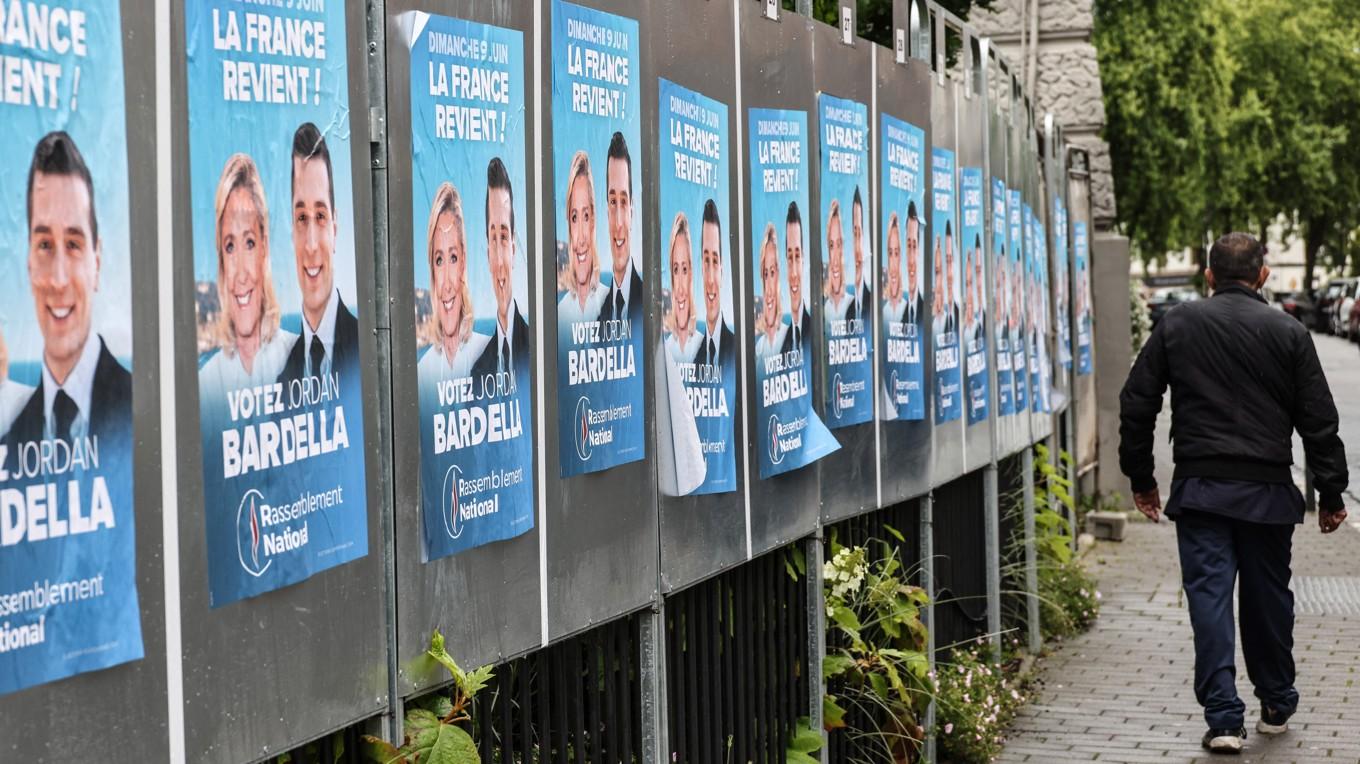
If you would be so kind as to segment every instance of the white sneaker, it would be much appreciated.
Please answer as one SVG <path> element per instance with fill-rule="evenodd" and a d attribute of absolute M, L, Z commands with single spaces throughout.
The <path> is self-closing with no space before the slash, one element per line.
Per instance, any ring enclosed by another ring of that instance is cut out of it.
<path fill-rule="evenodd" d="M 1257 732 L 1266 735 L 1279 735 L 1288 731 L 1288 722 L 1289 716 L 1274 711 L 1262 705 L 1261 713 L 1256 725 Z"/>
<path fill-rule="evenodd" d="M 1246 733 L 1245 729 L 1238 728 L 1238 730 L 1224 729 L 1211 729 L 1206 732 L 1202 740 L 1202 746 L 1211 753 L 1240 754 L 1243 749 Z"/>

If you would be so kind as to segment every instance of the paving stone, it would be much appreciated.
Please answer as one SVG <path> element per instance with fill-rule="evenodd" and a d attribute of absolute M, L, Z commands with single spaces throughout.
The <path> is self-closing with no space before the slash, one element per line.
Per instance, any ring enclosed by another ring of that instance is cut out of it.
<path fill-rule="evenodd" d="M 1088 557 L 1102 593 L 1102 612 L 1093 631 L 1059 644 L 1038 665 L 1043 687 L 1017 717 L 999 762 L 1092 761 L 1130 764 L 1212 762 L 1198 746 L 1204 722 L 1192 688 L 1193 644 L 1176 562 L 1174 525 L 1131 522 L 1122 544 L 1102 544 Z M 1287 735 L 1270 739 L 1253 731 L 1259 709 L 1238 650 L 1238 690 L 1247 706 L 1248 741 L 1240 764 L 1280 764 L 1337 761 L 1360 762 L 1360 638 L 1360 617 L 1329 613 L 1320 615 L 1298 614 L 1295 627 L 1295 653 L 1301 702 Z M 1323 537 L 1313 524 L 1304 524 L 1294 536 L 1295 576 L 1331 579 L 1360 579 L 1360 530 L 1350 527 Z M 1343 593 L 1336 585 L 1330 590 L 1335 597 Z"/>

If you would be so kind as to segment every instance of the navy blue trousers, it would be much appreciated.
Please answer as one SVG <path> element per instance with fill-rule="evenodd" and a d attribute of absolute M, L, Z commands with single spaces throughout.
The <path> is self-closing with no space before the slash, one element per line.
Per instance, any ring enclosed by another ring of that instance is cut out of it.
<path fill-rule="evenodd" d="M 1243 726 L 1245 707 L 1236 690 L 1235 641 L 1233 598 L 1235 580 L 1240 576 L 1238 599 L 1242 646 L 1247 672 L 1259 700 L 1272 709 L 1292 714 L 1298 705 L 1293 655 L 1293 595 L 1289 588 L 1292 535 L 1295 525 L 1252 523 L 1206 512 L 1184 511 L 1175 519 L 1183 581 L 1194 634 L 1195 659 L 1194 684 L 1197 701 L 1205 708 L 1205 720 L 1210 728 L 1237 728 Z"/>

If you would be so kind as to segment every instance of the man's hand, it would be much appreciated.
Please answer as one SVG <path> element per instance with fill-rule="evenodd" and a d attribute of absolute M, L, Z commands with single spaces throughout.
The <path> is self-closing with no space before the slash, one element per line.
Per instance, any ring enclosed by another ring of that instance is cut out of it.
<path fill-rule="evenodd" d="M 1334 511 L 1319 510 L 1318 517 L 1320 529 L 1323 534 L 1331 533 L 1341 526 L 1347 517 L 1347 512 L 1343 507 Z"/>
<path fill-rule="evenodd" d="M 1134 493 L 1134 502 L 1137 509 L 1149 519 L 1155 522 L 1159 522 L 1161 503 L 1159 491 L 1154 489 L 1140 493 Z"/>

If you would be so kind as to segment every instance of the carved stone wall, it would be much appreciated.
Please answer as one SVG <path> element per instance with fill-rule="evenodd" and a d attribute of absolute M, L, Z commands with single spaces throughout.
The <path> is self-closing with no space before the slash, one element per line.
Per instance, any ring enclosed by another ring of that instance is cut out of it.
<path fill-rule="evenodd" d="M 1040 113 L 1050 112 L 1064 128 L 1069 142 L 1087 148 L 1091 155 L 1093 216 L 1098 229 L 1107 229 L 1114 223 L 1116 209 L 1108 146 L 1099 136 L 1106 119 L 1095 47 L 1091 44 L 1092 0 L 1039 0 L 1039 46 L 1036 97 Z M 983 34 L 989 36 L 998 50 L 1019 72 L 1023 66 L 1020 47 L 1023 0 L 998 0 L 993 11 L 974 11 L 968 20 Z"/>

